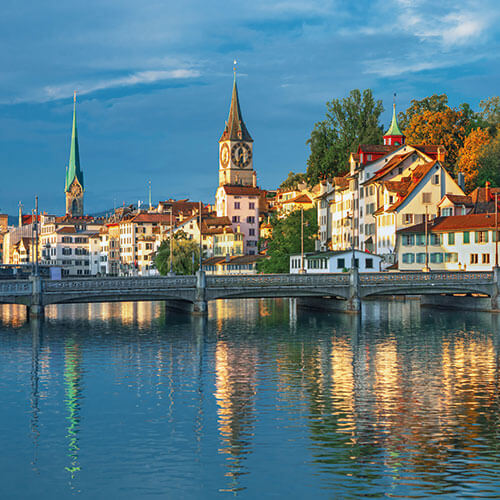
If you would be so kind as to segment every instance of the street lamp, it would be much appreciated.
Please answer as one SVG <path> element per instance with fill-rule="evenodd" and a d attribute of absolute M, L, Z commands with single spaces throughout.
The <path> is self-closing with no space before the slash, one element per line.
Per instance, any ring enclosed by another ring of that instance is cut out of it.
<path fill-rule="evenodd" d="M 171 276 L 176 275 L 173 271 L 173 233 L 173 208 L 174 207 L 170 206 L 170 221 L 169 242 L 169 251 L 170 269 L 168 275 Z"/>

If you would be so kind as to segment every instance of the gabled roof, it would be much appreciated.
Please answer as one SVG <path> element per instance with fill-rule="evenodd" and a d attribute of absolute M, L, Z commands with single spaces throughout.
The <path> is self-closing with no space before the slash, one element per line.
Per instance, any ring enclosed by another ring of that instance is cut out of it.
<path fill-rule="evenodd" d="M 469 214 L 467 215 L 461 215 L 436 218 L 428 222 L 427 227 L 428 231 L 435 232 L 443 232 L 467 230 L 478 230 L 495 229 L 495 214 Z M 425 223 L 421 223 L 416 225 L 399 230 L 397 234 L 416 233 L 421 233 L 425 231 Z"/>
<path fill-rule="evenodd" d="M 393 156 L 382 168 L 375 172 L 374 176 L 364 183 L 366 185 L 381 179 L 392 171 L 415 152 L 411 151 L 406 153 L 398 155 Z"/>
<path fill-rule="evenodd" d="M 233 82 L 233 88 L 230 109 L 228 119 L 223 133 L 219 141 L 232 140 L 236 141 L 241 140 L 249 142 L 253 142 L 253 140 L 249 133 L 243 120 L 239 100 L 236 79 L 236 75 Z"/>
<path fill-rule="evenodd" d="M 434 166 L 438 162 L 434 161 L 421 165 L 417 166 L 411 175 L 411 180 L 407 187 L 405 191 L 403 191 L 403 186 L 401 186 L 400 199 L 385 211 L 392 212 L 399 208 L 407 198 L 415 189 L 420 183 L 426 175 Z M 392 181 L 387 181 L 386 184 Z M 406 180 L 401 180 L 404 182 Z"/>
<path fill-rule="evenodd" d="M 170 213 L 141 213 L 136 215 L 130 219 L 122 222 L 127 223 L 131 222 L 136 223 L 161 223 L 165 224 L 170 225 L 172 220 L 172 225 L 175 225 L 176 219 L 175 214 L 171 216 Z"/>
<path fill-rule="evenodd" d="M 473 204 L 471 196 L 463 195 L 447 194 L 446 193 L 440 203 L 440 205 L 445 198 L 455 205 L 473 206 L 475 204 Z"/>
<path fill-rule="evenodd" d="M 291 199 L 285 200 L 284 199 L 281 203 L 282 205 L 292 203 L 313 203 L 313 200 L 307 194 L 303 193 L 302 193 Z"/>
<path fill-rule="evenodd" d="M 500 188 L 490 187 L 489 188 L 483 187 L 478 187 L 472 191 L 469 195 L 471 199 L 473 204 L 482 203 L 492 201 L 495 193 L 500 193 Z"/>

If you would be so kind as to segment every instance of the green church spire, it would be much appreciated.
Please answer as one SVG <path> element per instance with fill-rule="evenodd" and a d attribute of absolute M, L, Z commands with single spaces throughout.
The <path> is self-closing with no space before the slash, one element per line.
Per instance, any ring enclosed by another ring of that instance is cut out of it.
<path fill-rule="evenodd" d="M 401 136 L 403 135 L 400 130 L 397 122 L 396 113 L 396 105 L 397 104 L 393 103 L 393 114 L 392 121 L 391 125 L 389 129 L 386 133 L 385 136 Z"/>
<path fill-rule="evenodd" d="M 83 190 L 84 189 L 83 172 L 81 171 L 80 164 L 79 150 L 76 119 L 76 91 L 74 94 L 74 104 L 73 117 L 72 132 L 70 154 L 69 163 L 66 170 L 66 175 L 65 192 L 68 192 L 74 180 L 77 180 Z"/>

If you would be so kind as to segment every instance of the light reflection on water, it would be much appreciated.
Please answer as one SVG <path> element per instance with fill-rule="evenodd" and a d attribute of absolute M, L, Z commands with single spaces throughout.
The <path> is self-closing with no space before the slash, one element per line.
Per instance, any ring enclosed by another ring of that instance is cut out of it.
<path fill-rule="evenodd" d="M 362 317 L 330 314 L 308 314 L 283 300 L 219 301 L 210 305 L 209 319 L 168 314 L 161 303 L 92 304 L 47 307 L 46 321 L 27 323 L 23 306 L 0 306 L 0 417 L 3 451 L 0 457 L 0 491 L 2 498 L 51 498 L 75 495 L 91 498 L 110 498 L 118 491 L 120 498 L 163 497 L 204 498 L 228 494 L 248 497 L 277 495 L 352 498 L 392 496 L 407 497 L 499 497 L 499 374 L 498 317 L 490 314 L 422 311 L 416 301 L 366 303 Z"/>

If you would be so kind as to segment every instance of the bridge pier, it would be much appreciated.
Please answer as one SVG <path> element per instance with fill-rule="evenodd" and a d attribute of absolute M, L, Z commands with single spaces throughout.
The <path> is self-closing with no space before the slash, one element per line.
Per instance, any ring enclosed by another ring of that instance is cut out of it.
<path fill-rule="evenodd" d="M 208 306 L 206 298 L 206 276 L 205 272 L 200 269 L 196 273 L 196 287 L 195 300 L 193 304 L 192 314 L 197 315 L 203 316 L 208 314 Z"/>
<path fill-rule="evenodd" d="M 354 314 L 359 314 L 361 311 L 360 286 L 359 273 L 357 268 L 352 267 L 350 272 L 349 279 L 349 298 L 347 302 L 346 312 Z"/>
<path fill-rule="evenodd" d="M 44 314 L 44 309 L 42 295 L 42 280 L 40 276 L 30 276 L 29 280 L 31 281 L 32 286 L 32 290 L 31 301 L 28 307 L 28 314 L 30 318 L 43 318 Z"/>

